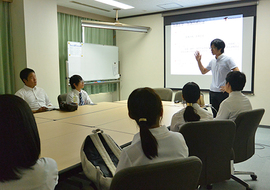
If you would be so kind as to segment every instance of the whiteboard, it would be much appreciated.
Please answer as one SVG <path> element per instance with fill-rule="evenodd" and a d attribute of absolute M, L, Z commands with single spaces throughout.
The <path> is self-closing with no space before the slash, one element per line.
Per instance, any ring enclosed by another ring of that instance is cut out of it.
<path fill-rule="evenodd" d="M 80 75 L 83 79 L 85 81 L 110 80 L 111 79 L 119 79 L 118 66 L 118 47 L 114 46 L 94 44 L 87 43 L 73 42 L 68 41 L 68 58 L 67 71 L 69 79 L 74 74 Z"/>

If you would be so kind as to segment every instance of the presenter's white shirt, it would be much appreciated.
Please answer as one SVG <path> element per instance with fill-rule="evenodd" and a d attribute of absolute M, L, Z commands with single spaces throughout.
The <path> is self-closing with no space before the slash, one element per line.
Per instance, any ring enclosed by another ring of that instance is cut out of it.
<path fill-rule="evenodd" d="M 69 103 L 78 103 L 76 104 L 81 105 L 79 104 L 80 102 L 79 93 L 81 92 L 77 91 L 79 90 L 73 89 L 67 94 L 66 102 Z M 81 89 L 82 100 L 84 101 L 84 105 L 90 104 L 94 104 L 91 100 L 89 96 L 86 91 L 82 90 Z"/>
<path fill-rule="evenodd" d="M 180 129 L 182 125 L 186 123 L 184 119 L 184 116 L 185 108 L 182 109 L 174 114 L 171 121 L 170 130 L 172 131 L 179 132 Z M 213 120 L 213 114 L 204 109 L 199 106 L 199 104 L 195 103 L 191 105 L 195 109 L 196 113 L 200 116 L 200 121 L 204 121 Z"/>
<path fill-rule="evenodd" d="M 27 169 L 21 170 L 22 174 L 21 178 L 17 180 L 13 180 L 5 182 L 0 182 L 0 189 L 3 190 L 54 190 L 55 187 L 58 182 L 58 171 L 56 162 L 53 159 L 49 158 L 39 158 L 37 162 L 33 167 L 33 169 Z"/>
<path fill-rule="evenodd" d="M 116 171 L 117 172 L 122 169 L 133 166 L 145 165 L 155 163 L 172 160 L 179 158 L 184 158 L 188 157 L 188 148 L 182 134 L 170 131 L 165 126 L 161 126 L 161 127 L 150 129 L 150 131 L 156 139 L 158 143 L 158 157 L 152 158 L 152 160 L 148 159 L 144 154 L 142 149 L 140 135 L 139 133 L 135 134 L 131 145 L 123 149 L 121 153 L 118 165 Z"/>
<path fill-rule="evenodd" d="M 52 104 L 49 99 L 44 89 L 41 88 L 36 86 L 33 88 L 27 87 L 29 86 L 24 85 L 24 87 L 17 91 L 15 94 L 16 95 L 20 97 L 26 101 L 31 109 L 32 110 L 37 110 L 42 107 L 48 107 L 52 106 Z"/>
<path fill-rule="evenodd" d="M 240 113 L 246 111 L 251 111 L 252 109 L 251 103 L 247 97 L 239 91 L 234 91 L 229 94 L 229 97 L 222 101 L 222 102 L 220 105 L 219 110 L 215 119 L 217 120 L 220 119 L 230 119 L 234 121 L 239 114 Z"/>
<path fill-rule="evenodd" d="M 207 70 L 211 70 L 212 72 L 212 82 L 210 87 L 210 91 L 216 92 L 220 92 L 220 90 L 221 86 L 225 86 L 226 82 L 226 78 L 227 74 L 235 68 L 237 67 L 234 61 L 229 57 L 223 54 L 222 54 L 216 59 L 217 58 L 212 59 L 206 68 Z"/>

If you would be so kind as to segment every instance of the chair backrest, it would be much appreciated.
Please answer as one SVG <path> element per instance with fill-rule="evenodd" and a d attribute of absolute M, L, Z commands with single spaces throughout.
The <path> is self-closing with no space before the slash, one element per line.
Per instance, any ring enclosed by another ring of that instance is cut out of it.
<path fill-rule="evenodd" d="M 162 101 L 172 101 L 172 99 L 173 91 L 171 89 L 165 88 L 154 88 L 154 90 L 160 97 Z"/>
<path fill-rule="evenodd" d="M 58 102 L 60 108 L 60 104 L 62 101 L 66 102 L 67 93 L 65 94 L 60 94 L 57 99 L 58 99 Z"/>
<path fill-rule="evenodd" d="M 248 159 L 255 154 L 255 135 L 260 122 L 264 114 L 265 110 L 263 109 L 255 109 L 255 110 L 243 112 L 239 114 L 235 120 L 236 126 L 236 134 L 233 148 L 234 150 L 235 155 L 234 159 L 234 163 L 237 163 L 242 162 Z"/>
<path fill-rule="evenodd" d="M 174 98 L 174 102 L 178 101 L 176 102 L 182 102 L 183 101 L 182 96 L 182 91 L 177 91 L 175 94 Z"/>
<path fill-rule="evenodd" d="M 235 135 L 236 128 L 234 122 L 229 120 L 214 120 L 210 121 L 187 122 L 180 128 L 180 132 L 184 136 L 187 145 L 189 149 L 189 156 L 196 156 L 200 158 L 203 164 L 201 175 L 199 181 L 199 185 L 205 185 L 230 179 L 231 175 L 230 163 L 233 158 L 233 143 Z"/>
<path fill-rule="evenodd" d="M 147 190 L 168 189 L 195 190 L 197 186 L 202 164 L 199 158 L 192 156 L 194 157 L 182 158 L 175 160 L 146 165 L 141 166 L 137 166 L 126 168 L 117 172 L 113 178 L 110 188 L 110 190 Z"/>

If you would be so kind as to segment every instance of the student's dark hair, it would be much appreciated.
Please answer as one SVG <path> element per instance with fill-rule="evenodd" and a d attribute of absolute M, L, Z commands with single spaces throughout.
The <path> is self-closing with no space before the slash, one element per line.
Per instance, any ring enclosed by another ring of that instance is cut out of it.
<path fill-rule="evenodd" d="M 152 126 L 159 125 L 160 119 L 162 116 L 163 111 L 162 104 L 160 97 L 156 94 L 154 90 L 146 87 L 147 88 L 139 88 L 133 91 L 130 95 L 128 99 L 128 109 L 130 117 L 136 121 L 140 129 L 140 133 L 142 148 L 145 155 L 149 160 L 158 156 L 158 143 L 156 139 L 149 130 Z"/>
<path fill-rule="evenodd" d="M 215 39 L 211 42 L 210 46 L 214 45 L 218 50 L 221 50 L 221 53 L 224 53 L 225 45 L 224 41 L 220 39 Z"/>
<path fill-rule="evenodd" d="M 28 77 L 30 73 L 33 73 L 31 72 L 35 73 L 35 71 L 29 68 L 27 68 L 23 69 L 20 73 L 20 77 L 23 82 L 24 83 L 23 79 L 27 80 Z"/>
<path fill-rule="evenodd" d="M 189 83 L 185 84 L 182 90 L 182 94 L 184 99 L 187 103 L 197 103 L 197 102 L 200 97 L 200 89 L 198 85 L 196 83 L 192 82 L 187 82 Z M 194 106 L 188 106 L 185 108 L 184 115 L 184 120 L 187 122 L 194 121 L 198 121 L 200 120 L 200 116 L 196 113 L 196 110 L 192 107 Z"/>
<path fill-rule="evenodd" d="M 229 83 L 231 86 L 232 91 L 242 91 L 244 87 L 246 82 L 246 78 L 245 74 L 239 71 L 231 71 L 233 72 L 229 72 L 226 77 L 226 83 Z"/>
<path fill-rule="evenodd" d="M 23 176 L 22 169 L 29 169 L 36 164 L 40 154 L 40 140 L 36 123 L 32 112 L 30 108 L 26 102 L 18 96 L 5 94 L 6 95 L 0 95 L 0 182 L 2 182 L 19 179 Z"/>
<path fill-rule="evenodd" d="M 79 82 L 83 80 L 81 76 L 79 75 L 74 75 L 70 78 L 69 82 L 73 90 L 74 89 L 77 88 L 74 86 L 74 82 L 77 86 L 79 83 Z"/>

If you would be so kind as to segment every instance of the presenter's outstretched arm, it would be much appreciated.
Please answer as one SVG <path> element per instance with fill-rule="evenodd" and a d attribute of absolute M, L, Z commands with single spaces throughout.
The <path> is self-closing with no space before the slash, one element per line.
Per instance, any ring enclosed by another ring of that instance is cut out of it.
<path fill-rule="evenodd" d="M 210 71 L 204 67 L 201 62 L 201 58 L 202 56 L 199 51 L 196 51 L 195 54 L 194 54 L 198 64 L 200 70 L 202 74 L 205 74 Z"/>

